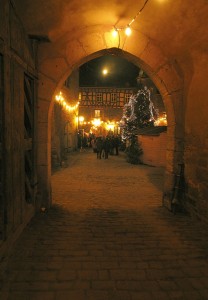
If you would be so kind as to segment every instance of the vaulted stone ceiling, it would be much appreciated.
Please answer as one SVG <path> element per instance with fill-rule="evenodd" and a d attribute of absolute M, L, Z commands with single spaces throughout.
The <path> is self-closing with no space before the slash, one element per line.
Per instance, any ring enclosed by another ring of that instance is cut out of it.
<path fill-rule="evenodd" d="M 90 32 L 100 32 L 108 30 L 115 25 L 119 27 L 124 27 L 132 20 L 145 3 L 145 0 L 131 0 L 127 1 L 113 0 L 98 1 L 92 0 L 15 0 L 15 5 L 21 17 L 28 34 L 41 35 L 48 36 L 51 42 L 60 43 L 62 48 L 65 40 L 72 39 L 78 39 Z M 169 56 L 180 57 L 195 49 L 204 51 L 208 46 L 208 33 L 207 29 L 208 9 L 208 0 L 149 0 L 141 14 L 136 19 L 132 26 L 133 32 L 132 39 L 137 37 L 137 32 L 141 33 L 151 39 Z"/>

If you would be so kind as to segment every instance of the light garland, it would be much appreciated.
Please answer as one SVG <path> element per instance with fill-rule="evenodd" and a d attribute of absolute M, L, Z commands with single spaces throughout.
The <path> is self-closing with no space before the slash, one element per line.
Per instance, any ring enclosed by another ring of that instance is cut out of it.
<path fill-rule="evenodd" d="M 159 119 L 155 120 L 154 125 L 157 126 L 167 126 L 167 117 L 166 113 L 163 113 L 163 115 L 157 118 Z"/>
<path fill-rule="evenodd" d="M 125 34 L 128 36 L 130 36 L 132 32 L 131 27 L 130 27 L 132 24 L 137 18 L 141 13 L 147 4 L 149 0 L 146 0 L 143 6 L 142 7 L 137 13 L 131 21 L 124 27 L 119 27 L 113 26 L 114 28 L 112 34 L 115 38 L 116 37 L 118 36 L 119 40 L 119 42 L 118 49 L 120 45 L 120 36 L 119 31 L 123 31 L 124 29 Z"/>
<path fill-rule="evenodd" d="M 77 109 L 79 105 L 79 102 L 78 102 L 73 106 L 70 105 L 66 102 L 64 97 L 61 91 L 60 91 L 58 95 L 55 96 L 56 101 L 68 112 L 69 112 L 73 111 Z"/>

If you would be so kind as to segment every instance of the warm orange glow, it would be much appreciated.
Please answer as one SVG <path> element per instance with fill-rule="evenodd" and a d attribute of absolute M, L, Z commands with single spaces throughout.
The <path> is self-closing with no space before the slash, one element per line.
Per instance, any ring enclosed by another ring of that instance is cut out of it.
<path fill-rule="evenodd" d="M 113 124 L 106 124 L 106 125 L 107 130 L 111 131 L 109 130 L 114 131 L 114 129 L 115 125 Z"/>
<path fill-rule="evenodd" d="M 102 120 L 98 119 L 95 118 L 92 122 L 92 124 L 96 127 L 97 127 L 101 125 L 101 121 Z"/>
<path fill-rule="evenodd" d="M 125 34 L 128 36 L 130 36 L 132 32 L 131 28 L 128 26 L 125 30 Z"/>
<path fill-rule="evenodd" d="M 84 121 L 84 117 L 83 116 L 79 116 L 79 122 L 83 122 Z"/>
<path fill-rule="evenodd" d="M 107 75 L 108 74 L 108 70 L 106 69 L 107 68 L 103 69 L 102 73 L 104 74 L 102 75 Z"/>
<path fill-rule="evenodd" d="M 163 115 L 159 117 L 158 118 L 154 123 L 155 126 L 167 126 L 167 117 L 166 113 L 163 113 Z"/>
<path fill-rule="evenodd" d="M 116 38 L 118 35 L 118 30 L 116 29 L 115 28 L 112 32 L 113 37 Z"/>
<path fill-rule="evenodd" d="M 58 93 L 55 97 L 56 101 L 62 103 L 64 100 L 64 98 L 61 91 L 60 90 L 59 95 Z"/>
<path fill-rule="evenodd" d="M 58 93 L 55 97 L 55 99 L 66 111 L 70 112 L 73 111 L 77 109 L 79 105 L 79 102 L 78 102 L 73 106 L 69 105 L 67 101 L 65 99 L 61 91 L 60 90 L 59 95 Z"/>

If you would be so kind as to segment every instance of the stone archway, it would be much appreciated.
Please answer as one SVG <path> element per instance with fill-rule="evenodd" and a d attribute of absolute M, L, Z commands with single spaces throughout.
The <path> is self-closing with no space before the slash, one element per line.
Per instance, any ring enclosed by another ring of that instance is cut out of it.
<path fill-rule="evenodd" d="M 98 34 L 94 31 L 90 33 L 83 31 L 82 36 L 72 39 L 65 37 L 70 39 L 64 45 L 64 51 L 56 44 L 50 44 L 41 45 L 39 51 L 39 58 L 40 64 L 39 68 L 38 111 L 38 172 L 39 190 L 41 193 L 37 206 L 44 206 L 49 207 L 51 204 L 51 157 L 50 153 L 51 149 L 51 114 L 53 107 L 54 96 L 71 72 L 87 61 L 110 52 L 127 59 L 144 70 L 156 85 L 163 99 L 167 114 L 168 122 L 168 128 L 167 159 L 164 191 L 167 201 L 167 206 L 170 201 L 173 186 L 174 174 L 178 164 L 183 161 L 183 143 L 184 139 L 183 134 L 183 122 L 184 118 L 183 113 L 183 77 L 178 67 L 177 62 L 169 60 L 155 44 L 149 39 L 141 34 L 138 34 L 138 39 L 132 43 L 125 40 L 123 49 L 118 49 L 110 36 L 110 32 Z"/>

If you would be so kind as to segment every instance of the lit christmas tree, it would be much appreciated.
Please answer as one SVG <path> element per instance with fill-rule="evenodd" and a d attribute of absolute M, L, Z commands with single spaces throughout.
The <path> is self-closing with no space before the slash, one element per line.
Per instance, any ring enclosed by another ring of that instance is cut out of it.
<path fill-rule="evenodd" d="M 128 103 L 124 106 L 122 120 L 121 118 L 122 138 L 123 140 L 127 141 L 127 146 L 126 151 L 127 155 L 127 159 L 130 163 L 137 164 L 140 162 L 139 157 L 142 153 L 142 149 L 138 143 L 136 135 L 137 135 L 138 129 L 149 127 L 154 127 L 154 123 L 157 118 L 157 113 L 152 102 L 150 98 L 150 91 L 145 87 L 141 87 L 136 94 L 131 96 Z"/>

